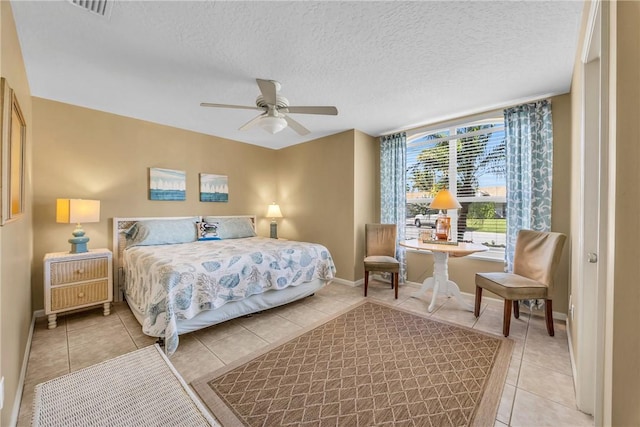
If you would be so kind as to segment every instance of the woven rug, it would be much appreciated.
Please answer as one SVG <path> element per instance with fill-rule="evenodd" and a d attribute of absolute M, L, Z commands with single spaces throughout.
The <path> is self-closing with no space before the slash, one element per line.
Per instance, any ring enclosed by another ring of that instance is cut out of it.
<path fill-rule="evenodd" d="M 357 304 L 321 324 L 307 329 L 288 341 L 272 344 L 262 351 L 239 360 L 193 382 L 192 386 L 223 426 L 282 426 L 305 425 L 358 426 L 390 425 L 441 426 L 494 425 L 497 411 L 513 348 L 513 341 L 430 319 L 389 305 L 365 301 Z"/>
<path fill-rule="evenodd" d="M 51 380 L 36 386 L 32 420 L 32 426 L 66 426 L 207 426 L 218 425 L 156 344 L 103 362 Z"/>

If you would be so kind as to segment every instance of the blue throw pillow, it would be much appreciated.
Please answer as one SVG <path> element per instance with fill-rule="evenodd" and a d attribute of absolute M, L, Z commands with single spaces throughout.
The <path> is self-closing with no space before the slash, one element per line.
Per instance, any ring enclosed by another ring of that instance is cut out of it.
<path fill-rule="evenodd" d="M 238 217 L 236 218 L 221 218 L 217 219 L 218 223 L 217 232 L 218 236 L 222 239 L 234 239 L 239 238 L 254 237 L 256 236 L 251 219 L 246 217 Z"/>
<path fill-rule="evenodd" d="M 199 218 L 194 218 L 171 220 L 145 220 L 136 222 L 126 233 L 127 242 L 127 246 L 135 246 L 158 245 L 184 243 L 196 241 L 197 235 L 195 223 Z"/>

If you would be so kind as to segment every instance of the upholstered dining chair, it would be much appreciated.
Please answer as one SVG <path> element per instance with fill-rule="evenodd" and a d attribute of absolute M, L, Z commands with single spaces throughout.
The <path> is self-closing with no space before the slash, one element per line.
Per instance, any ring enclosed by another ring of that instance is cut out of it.
<path fill-rule="evenodd" d="M 519 300 L 536 299 L 545 299 L 545 317 L 548 334 L 554 337 L 554 330 L 552 314 L 552 301 L 550 297 L 553 286 L 554 276 L 558 266 L 566 237 L 563 233 L 551 232 L 541 232 L 529 230 L 520 230 L 517 236 L 514 258 L 513 273 L 477 273 L 475 277 L 476 288 L 474 313 L 475 317 L 479 317 L 483 288 L 505 299 L 503 318 L 503 334 L 506 338 L 509 334 L 512 306 L 515 318 L 519 318 Z"/>
<path fill-rule="evenodd" d="M 395 224 L 365 224 L 365 240 L 364 277 L 364 296 L 367 296 L 369 272 L 386 272 L 391 273 L 391 288 L 395 290 L 395 299 L 398 299 L 398 278 L 400 266 L 399 261 L 395 258 L 396 252 L 396 243 L 397 229 Z"/>

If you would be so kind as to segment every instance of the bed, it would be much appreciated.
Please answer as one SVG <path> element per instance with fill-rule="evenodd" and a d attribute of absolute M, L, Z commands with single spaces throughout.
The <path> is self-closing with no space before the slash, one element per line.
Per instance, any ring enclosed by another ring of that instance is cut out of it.
<path fill-rule="evenodd" d="M 114 270 L 116 300 L 125 299 L 146 335 L 164 338 L 166 351 L 169 356 L 177 349 L 180 335 L 245 315 L 286 304 L 313 294 L 334 277 L 335 267 L 328 249 L 320 244 L 273 239 L 255 236 L 255 216 L 196 216 L 192 217 L 150 218 L 114 218 Z"/>

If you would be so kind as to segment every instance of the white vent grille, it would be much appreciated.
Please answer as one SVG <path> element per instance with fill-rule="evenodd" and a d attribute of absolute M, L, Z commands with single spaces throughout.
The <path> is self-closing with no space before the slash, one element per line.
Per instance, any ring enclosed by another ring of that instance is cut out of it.
<path fill-rule="evenodd" d="M 69 0 L 69 2 L 92 13 L 109 18 L 113 1 L 113 0 Z"/>

